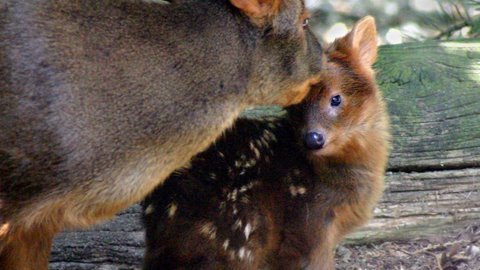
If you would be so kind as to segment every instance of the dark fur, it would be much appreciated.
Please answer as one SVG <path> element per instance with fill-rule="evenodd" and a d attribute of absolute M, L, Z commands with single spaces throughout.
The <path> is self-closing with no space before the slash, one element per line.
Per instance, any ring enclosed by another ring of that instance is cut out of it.
<path fill-rule="evenodd" d="M 11 269 L 46 269 L 50 244 L 54 234 L 63 229 L 83 227 L 111 217 L 118 211 L 141 199 L 173 171 L 184 164 L 195 154 L 203 150 L 221 134 L 246 107 L 261 104 L 276 104 L 285 105 L 298 102 L 304 97 L 311 81 L 317 79 L 321 64 L 320 47 L 308 30 L 302 31 L 300 19 L 303 3 L 297 0 L 269 1 L 282 3 L 261 20 L 249 17 L 224 0 L 187 1 L 169 5 L 118 0 L 38 0 L 32 1 L 0 0 L 0 225 L 0 267 Z"/>
<path fill-rule="evenodd" d="M 371 66 L 376 56 L 376 34 L 373 19 L 367 18 L 359 23 L 350 34 L 332 45 L 328 52 L 328 61 L 321 84 L 315 85 L 305 103 L 290 108 L 288 116 L 269 120 L 242 119 L 209 149 L 195 157 L 188 166 L 173 173 L 162 187 L 157 188 L 144 202 L 147 247 L 144 266 L 144 270 L 163 269 L 314 269 L 330 270 L 334 268 L 333 251 L 336 244 L 349 232 L 367 221 L 383 189 L 383 179 L 388 152 L 388 121 L 382 97 L 375 84 Z M 327 137 L 325 146 L 321 150 L 307 151 L 302 145 L 303 134 L 312 131 L 322 132 Z M 330 97 L 339 94 L 343 97 L 344 103 L 340 108 L 329 107 Z M 354 47 L 351 40 L 358 41 L 359 45 Z"/>
<path fill-rule="evenodd" d="M 310 190 L 315 183 L 315 178 L 308 164 L 302 147 L 296 144 L 296 129 L 288 119 L 262 120 L 239 119 L 231 130 L 206 151 L 194 158 L 188 168 L 177 171 L 144 202 L 147 246 L 144 269 L 254 269 L 263 264 L 262 258 L 270 253 L 281 240 L 272 229 L 283 225 L 285 218 L 291 216 L 293 221 L 295 213 L 305 202 L 305 198 L 294 199 L 290 196 L 289 186 L 299 184 Z M 253 252 L 251 262 L 236 260 L 242 247 L 248 252 Z M 248 223 L 252 228 L 252 233 L 246 240 L 245 227 Z M 222 247 L 228 241 L 227 251 Z"/>

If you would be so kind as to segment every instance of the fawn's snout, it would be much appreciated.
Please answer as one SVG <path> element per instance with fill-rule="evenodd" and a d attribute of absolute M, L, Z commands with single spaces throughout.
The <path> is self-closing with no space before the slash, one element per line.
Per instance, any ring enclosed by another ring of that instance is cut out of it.
<path fill-rule="evenodd" d="M 308 132 L 305 134 L 303 139 L 305 147 L 310 150 L 317 150 L 322 149 L 325 143 L 326 137 L 324 133 L 322 132 L 312 131 L 314 132 Z"/>

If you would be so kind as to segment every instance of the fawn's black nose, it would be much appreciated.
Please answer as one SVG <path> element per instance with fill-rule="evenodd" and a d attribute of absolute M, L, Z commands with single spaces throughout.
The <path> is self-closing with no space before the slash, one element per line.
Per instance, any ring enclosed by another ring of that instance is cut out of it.
<path fill-rule="evenodd" d="M 325 138 L 322 134 L 315 132 L 310 132 L 304 135 L 304 144 L 307 149 L 312 150 L 316 150 L 320 149 L 324 146 L 325 142 Z"/>

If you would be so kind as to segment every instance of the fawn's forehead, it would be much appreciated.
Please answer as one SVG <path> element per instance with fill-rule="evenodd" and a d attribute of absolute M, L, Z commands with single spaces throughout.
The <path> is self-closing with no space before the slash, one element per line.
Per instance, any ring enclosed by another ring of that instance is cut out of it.
<path fill-rule="evenodd" d="M 343 80 L 348 80 L 348 76 L 346 76 L 344 69 L 340 64 L 331 61 L 327 61 L 321 73 L 321 79 L 319 83 L 313 86 L 311 92 L 313 96 L 317 97 L 327 95 L 332 92 L 336 92 L 340 91 L 343 84 Z"/>
<path fill-rule="evenodd" d="M 340 92 L 346 95 L 351 95 L 371 93 L 368 90 L 372 88 L 371 81 L 367 75 L 357 68 L 354 62 L 335 59 L 333 60 L 328 60 L 322 73 L 322 79 L 323 91 L 336 92 Z"/>
<path fill-rule="evenodd" d="M 315 103 L 319 102 L 323 104 L 326 104 L 330 102 L 330 98 L 335 95 L 341 95 L 345 97 L 354 98 L 359 101 L 368 96 L 372 93 L 371 89 L 373 87 L 363 75 L 355 70 L 355 68 L 351 67 L 350 63 L 344 61 L 328 60 L 325 65 L 321 73 L 321 82 L 313 86 L 307 98 L 307 103 Z"/>

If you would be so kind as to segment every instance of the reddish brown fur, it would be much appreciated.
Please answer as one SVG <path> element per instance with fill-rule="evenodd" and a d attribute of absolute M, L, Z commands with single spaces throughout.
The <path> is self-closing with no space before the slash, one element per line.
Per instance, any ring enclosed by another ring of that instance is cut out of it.
<path fill-rule="evenodd" d="M 56 232 L 51 232 L 52 228 L 46 228 L 42 230 L 24 231 L 19 231 L 11 232 L 7 242 L 1 243 L 6 245 L 1 254 L 0 255 L 0 262 L 2 262 L 0 269 L 10 270 L 11 269 L 30 269 L 34 265 L 47 265 L 53 237 Z"/>

